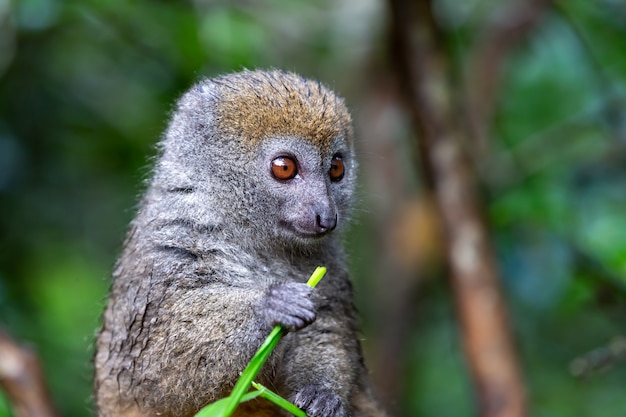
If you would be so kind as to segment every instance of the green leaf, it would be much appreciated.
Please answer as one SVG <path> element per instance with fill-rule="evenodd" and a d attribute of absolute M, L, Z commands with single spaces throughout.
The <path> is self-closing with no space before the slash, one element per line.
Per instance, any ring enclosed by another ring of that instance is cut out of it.
<path fill-rule="evenodd" d="M 306 413 L 302 410 L 290 402 L 286 400 L 264 386 L 256 382 L 252 382 L 252 386 L 255 388 L 262 398 L 264 398 L 287 411 L 297 417 L 307 417 Z"/>
<path fill-rule="evenodd" d="M 227 399 L 223 411 L 220 415 L 223 417 L 227 417 L 231 415 L 241 401 L 243 396 L 248 390 L 252 382 L 284 333 L 284 329 L 280 326 L 276 326 L 269 335 L 244 370 L 236 384 L 231 394 Z"/>

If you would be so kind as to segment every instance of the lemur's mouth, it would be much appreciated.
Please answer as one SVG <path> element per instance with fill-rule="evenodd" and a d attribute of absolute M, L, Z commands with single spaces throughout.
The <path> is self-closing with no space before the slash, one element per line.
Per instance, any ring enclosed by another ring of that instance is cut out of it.
<path fill-rule="evenodd" d="M 322 230 L 304 230 L 296 225 L 292 223 L 283 221 L 279 223 L 280 227 L 289 233 L 301 239 L 309 240 L 314 239 L 318 239 L 323 237 L 329 234 L 335 228 L 329 228 Z"/>

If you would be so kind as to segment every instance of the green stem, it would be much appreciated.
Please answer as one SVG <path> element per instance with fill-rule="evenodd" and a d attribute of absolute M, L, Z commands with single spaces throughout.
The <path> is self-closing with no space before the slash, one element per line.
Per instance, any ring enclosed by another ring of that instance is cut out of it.
<path fill-rule="evenodd" d="M 256 376 L 278 342 L 282 336 L 284 329 L 280 326 L 276 326 L 261 346 L 255 355 L 244 370 L 236 384 L 223 411 L 222 416 L 227 417 L 231 415 L 237 407 L 244 395 L 248 390 L 252 381 Z"/>
<path fill-rule="evenodd" d="M 325 267 L 318 266 L 312 274 L 306 284 L 315 289 L 316 286 L 323 277 L 325 274 L 327 270 Z"/>
<path fill-rule="evenodd" d="M 271 353 L 285 331 L 281 326 L 276 326 L 265 340 L 259 349 L 244 370 L 236 384 L 221 415 L 223 417 L 229 417 L 237 407 L 244 395 L 248 391 L 251 384 L 263 365 L 269 357 Z M 314 288 L 326 273 L 326 267 L 317 267 L 307 282 L 308 285 Z"/>

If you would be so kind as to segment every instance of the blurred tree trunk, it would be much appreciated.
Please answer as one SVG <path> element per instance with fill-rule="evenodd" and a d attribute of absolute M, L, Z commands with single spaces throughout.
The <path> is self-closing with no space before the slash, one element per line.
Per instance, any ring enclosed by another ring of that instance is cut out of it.
<path fill-rule="evenodd" d="M 484 31 L 483 42 L 477 47 L 468 78 L 467 99 L 453 89 L 451 62 L 442 39 L 442 32 L 435 19 L 430 1 L 390 0 L 392 23 L 392 43 L 393 59 L 417 129 L 424 180 L 435 196 L 445 233 L 451 277 L 468 365 L 477 393 L 481 415 L 487 417 L 521 417 L 527 415 L 526 392 L 514 344 L 489 231 L 484 220 L 483 205 L 475 174 L 471 168 L 470 157 L 485 154 L 488 125 L 495 100 L 502 64 L 508 50 L 531 29 L 548 2 L 540 0 L 513 4 L 511 9 Z M 471 111 L 463 114 L 465 104 Z"/>
<path fill-rule="evenodd" d="M 14 412 L 17 417 L 55 417 L 56 413 L 54 408 L 38 357 L 31 348 L 19 345 L 0 327 L 0 386 L 6 393 L 13 407 Z"/>

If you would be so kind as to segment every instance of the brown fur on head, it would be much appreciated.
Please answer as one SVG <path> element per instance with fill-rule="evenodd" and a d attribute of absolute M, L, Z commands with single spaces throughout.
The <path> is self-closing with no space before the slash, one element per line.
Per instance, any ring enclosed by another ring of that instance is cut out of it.
<path fill-rule="evenodd" d="M 320 83 L 302 78 L 296 74 L 275 70 L 270 72 L 260 71 L 248 71 L 212 80 L 218 87 L 220 102 L 216 109 L 217 123 L 221 131 L 250 142 L 253 147 L 261 140 L 269 137 L 286 136 L 295 136 L 308 140 L 321 150 L 328 150 L 333 139 L 343 135 L 348 142 L 352 142 L 351 118 L 342 100 Z"/>

